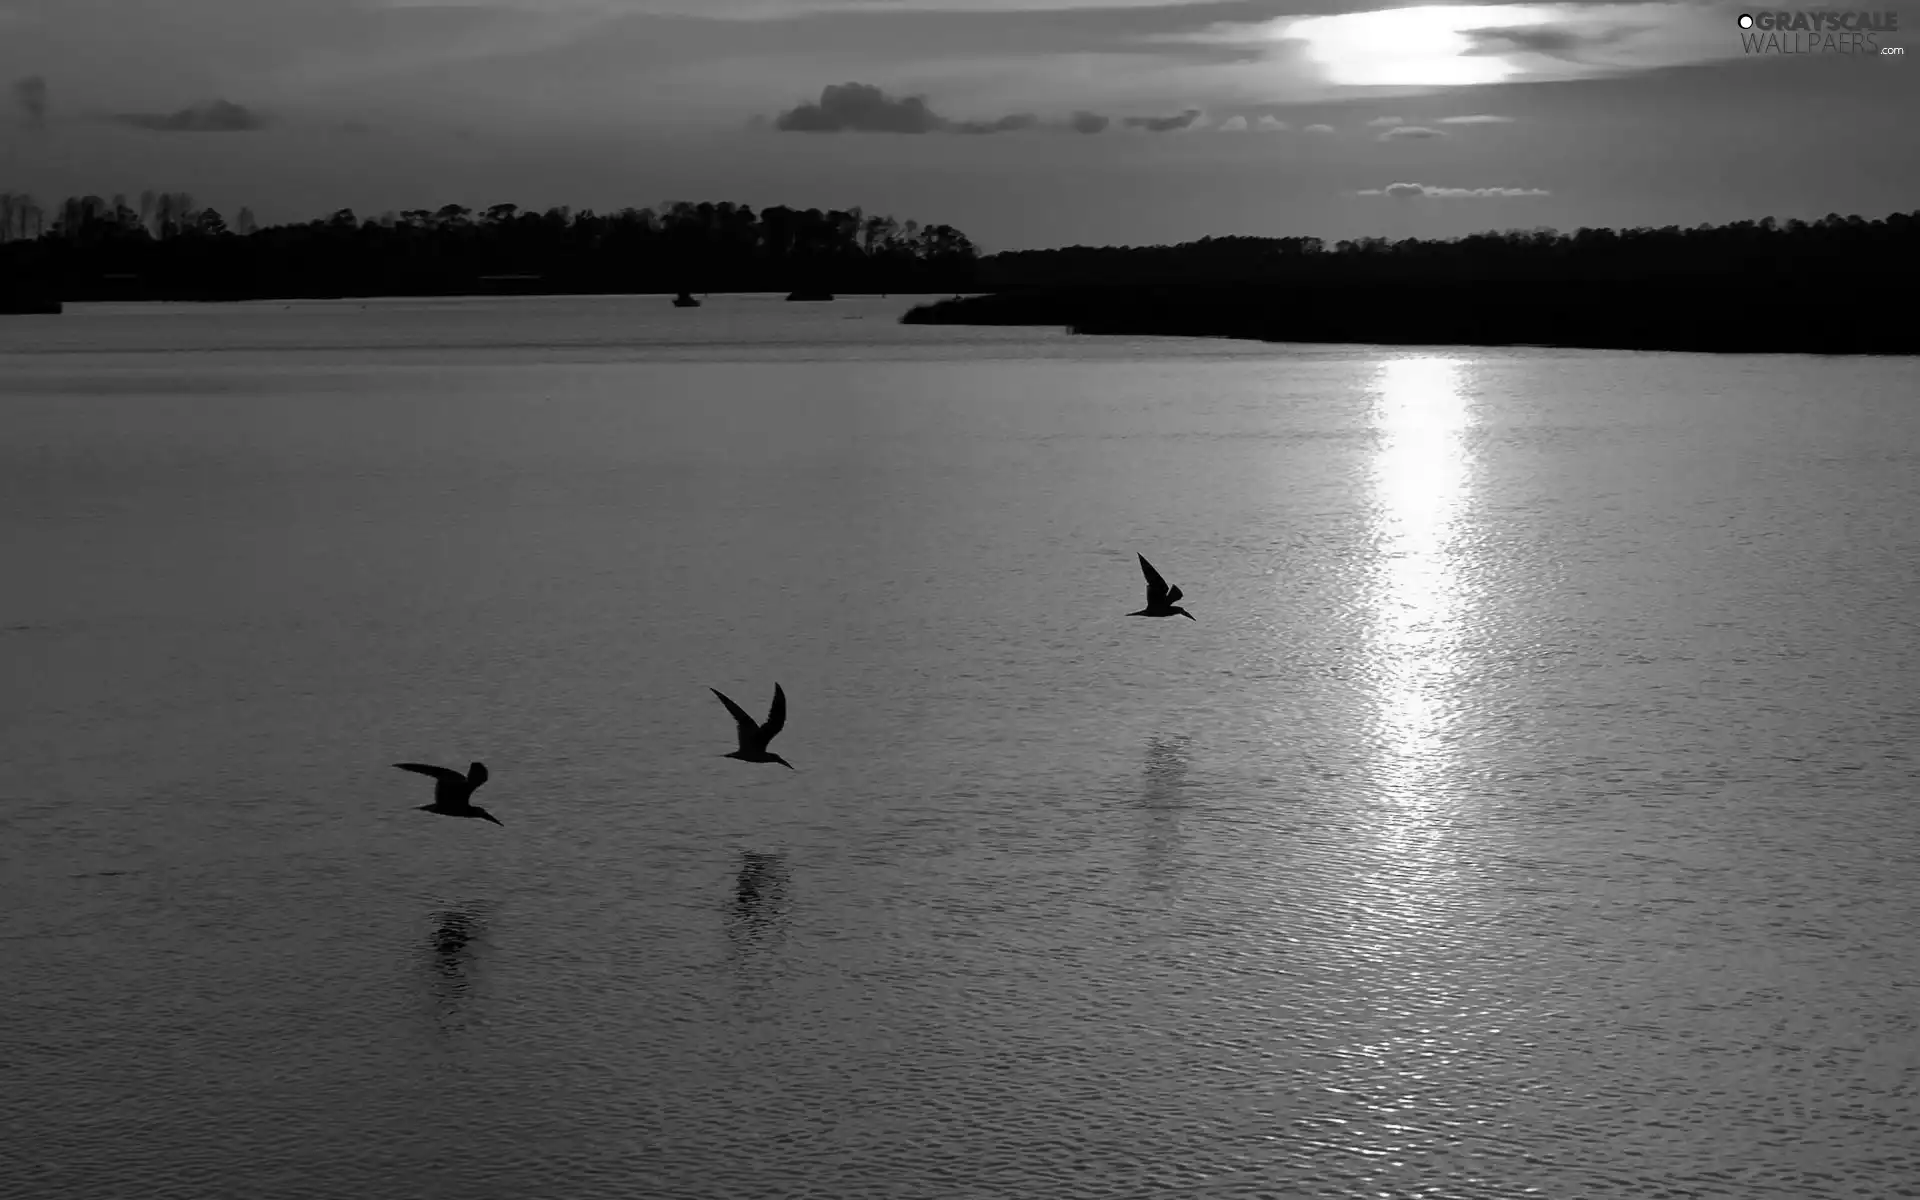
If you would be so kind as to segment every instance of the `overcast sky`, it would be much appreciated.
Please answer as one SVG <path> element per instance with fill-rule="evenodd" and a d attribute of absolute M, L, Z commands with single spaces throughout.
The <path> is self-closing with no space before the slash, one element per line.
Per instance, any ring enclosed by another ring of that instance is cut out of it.
<path fill-rule="evenodd" d="M 1877 41 L 1915 54 L 1745 55 L 1735 6 L 1674 3 L 1371 6 L 1380 0 L 1146 2 L 1124 0 L 0 0 L 0 76 L 10 108 L 0 126 L 0 186 L 54 201 L 67 194 L 182 190 L 227 212 L 248 204 L 263 222 L 458 203 L 611 208 L 685 198 L 845 208 L 955 225 L 989 249 L 1072 243 L 1175 241 L 1210 234 L 1445 235 L 1492 227 L 1660 224 L 1920 209 L 1920 8 Z"/>

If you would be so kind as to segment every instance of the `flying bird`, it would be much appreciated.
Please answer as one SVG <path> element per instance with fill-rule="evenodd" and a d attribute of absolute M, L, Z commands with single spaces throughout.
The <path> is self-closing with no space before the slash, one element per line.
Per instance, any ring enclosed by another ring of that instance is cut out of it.
<path fill-rule="evenodd" d="M 791 764 L 778 755 L 769 753 L 766 747 L 785 725 L 786 701 L 780 685 L 776 683 L 772 704 L 765 724 L 756 724 L 751 717 L 732 700 L 716 689 L 709 688 L 726 707 L 735 720 L 738 728 L 739 749 L 724 756 L 750 762 L 779 763 L 793 769 Z"/>
<path fill-rule="evenodd" d="M 1126 615 L 1154 617 L 1168 617 L 1178 614 L 1196 620 L 1191 613 L 1175 604 L 1182 596 L 1182 590 L 1177 586 L 1170 589 L 1164 579 L 1143 555 L 1139 555 L 1139 560 L 1147 585 L 1147 608 Z"/>
<path fill-rule="evenodd" d="M 393 763 L 396 768 L 430 776 L 436 781 L 435 798 L 433 804 L 417 806 L 422 810 L 446 816 L 484 819 L 499 825 L 504 825 L 484 809 L 471 805 L 472 794 L 488 780 L 488 773 L 483 764 L 475 761 L 465 775 L 448 768 L 416 763 Z"/>

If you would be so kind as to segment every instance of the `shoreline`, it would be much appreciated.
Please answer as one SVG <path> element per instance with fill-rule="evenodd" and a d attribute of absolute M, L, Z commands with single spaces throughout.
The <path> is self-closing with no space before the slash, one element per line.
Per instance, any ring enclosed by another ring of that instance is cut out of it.
<path fill-rule="evenodd" d="M 1081 335 L 1210 337 L 1269 342 L 1513 346 L 1677 352 L 1920 356 L 1920 325 L 1886 305 L 1877 311 L 1839 302 L 1848 292 L 1810 279 L 1694 277 L 1645 280 L 1495 280 L 1269 284 L 1197 284 L 1032 288 L 944 300 L 915 307 L 901 317 L 902 324 L 1053 326 Z M 1837 300 L 1822 306 L 1823 291 Z"/>

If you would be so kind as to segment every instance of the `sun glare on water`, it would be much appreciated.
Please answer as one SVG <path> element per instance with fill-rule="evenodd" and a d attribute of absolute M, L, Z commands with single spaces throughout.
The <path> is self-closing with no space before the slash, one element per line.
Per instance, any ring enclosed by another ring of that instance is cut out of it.
<path fill-rule="evenodd" d="M 1467 488 L 1463 438 L 1468 418 L 1461 364 L 1443 357 L 1391 359 L 1382 365 L 1373 420 L 1382 440 L 1376 463 L 1374 515 L 1380 567 L 1375 595 L 1377 622 L 1375 641 L 1380 727 L 1391 794 L 1398 803 L 1423 806 L 1446 769 L 1448 710 L 1457 664 L 1460 594 L 1453 526 Z"/>

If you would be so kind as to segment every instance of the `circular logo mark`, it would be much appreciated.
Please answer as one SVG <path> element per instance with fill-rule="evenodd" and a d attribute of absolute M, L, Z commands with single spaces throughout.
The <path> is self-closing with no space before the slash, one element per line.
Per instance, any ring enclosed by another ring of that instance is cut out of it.
<path fill-rule="evenodd" d="M 1754 21 L 1753 17 L 1749 14 L 1742 13 L 1738 18 L 1738 24 L 1741 29 L 1748 29 L 1752 28 Z"/>

